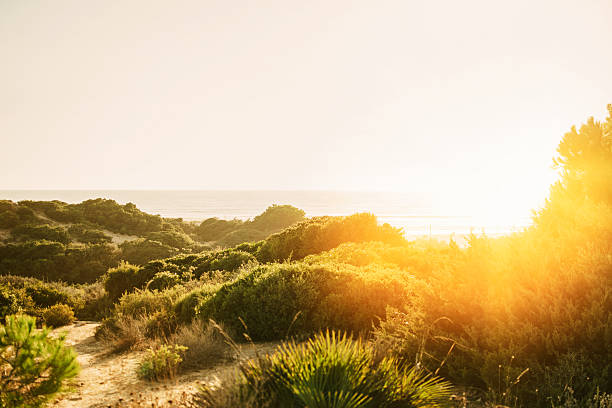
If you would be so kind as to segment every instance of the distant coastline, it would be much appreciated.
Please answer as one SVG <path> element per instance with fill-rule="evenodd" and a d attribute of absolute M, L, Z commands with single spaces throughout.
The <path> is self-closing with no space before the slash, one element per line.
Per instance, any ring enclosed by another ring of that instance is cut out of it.
<path fill-rule="evenodd" d="M 122 204 L 132 201 L 140 210 L 170 218 L 182 218 L 186 221 L 199 221 L 214 217 L 222 219 L 249 219 L 259 214 L 271 204 L 290 204 L 304 210 L 308 216 L 337 215 L 348 215 L 358 212 L 370 212 L 378 216 L 379 222 L 402 228 L 407 238 L 430 237 L 441 240 L 448 240 L 452 235 L 458 242 L 471 231 L 477 234 L 484 233 L 491 236 L 498 236 L 518 231 L 531 224 L 528 216 L 509 223 L 493 222 L 481 219 L 478 214 L 450 214 L 436 208 L 434 200 L 421 194 L 366 192 L 294 191 L 258 191 L 246 190 L 240 191 L 156 190 L 0 190 L 0 198 L 15 201 L 27 200 L 42 201 L 58 200 L 70 203 L 75 203 L 99 197 L 112 199 Z"/>

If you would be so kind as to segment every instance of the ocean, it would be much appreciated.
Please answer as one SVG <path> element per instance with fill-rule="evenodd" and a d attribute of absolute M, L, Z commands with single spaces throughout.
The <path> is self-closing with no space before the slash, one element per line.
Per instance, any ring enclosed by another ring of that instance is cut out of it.
<path fill-rule="evenodd" d="M 424 194 L 365 192 L 294 191 L 190 191 L 98 190 L 0 190 L 0 198 L 16 201 L 25 200 L 57 200 L 72 203 L 99 197 L 113 199 L 122 204 L 132 202 L 140 209 L 148 213 L 158 214 L 164 217 L 181 218 L 187 221 L 197 221 L 212 217 L 224 219 L 249 219 L 261 213 L 271 204 L 290 204 L 305 211 L 308 216 L 335 215 L 348 215 L 358 212 L 369 212 L 376 215 L 380 223 L 388 223 L 393 226 L 402 228 L 407 238 L 430 237 L 447 240 L 453 235 L 459 241 L 471 231 L 478 234 L 483 232 L 492 237 L 519 231 L 529 225 L 531 221 L 529 212 L 519 217 L 512 217 L 511 221 L 504 221 L 503 217 L 488 219 L 477 213 L 455 213 L 443 208 L 440 202 Z"/>

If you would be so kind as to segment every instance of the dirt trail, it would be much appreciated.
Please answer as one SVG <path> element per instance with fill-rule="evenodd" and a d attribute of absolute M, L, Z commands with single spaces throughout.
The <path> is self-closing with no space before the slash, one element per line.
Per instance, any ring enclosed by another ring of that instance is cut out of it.
<path fill-rule="evenodd" d="M 162 404 L 170 400 L 176 401 L 177 397 L 195 393 L 201 384 L 218 385 L 222 378 L 232 373 L 236 366 L 236 362 L 221 365 L 198 371 L 192 371 L 167 382 L 159 383 L 140 380 L 136 374 L 137 363 L 145 352 L 141 351 L 119 354 L 110 354 L 104 344 L 96 340 L 94 336 L 95 330 L 99 323 L 93 322 L 79 322 L 56 331 L 67 332 L 66 344 L 72 346 L 78 354 L 78 359 L 82 370 L 73 382 L 73 392 L 64 393 L 51 406 L 61 408 L 91 408 L 114 407 L 121 401 L 127 402 L 131 400 L 146 401 L 148 406 L 154 404 Z M 275 344 L 264 344 L 244 347 L 242 354 L 246 357 L 252 357 L 258 352 L 270 352 L 275 348 Z"/>

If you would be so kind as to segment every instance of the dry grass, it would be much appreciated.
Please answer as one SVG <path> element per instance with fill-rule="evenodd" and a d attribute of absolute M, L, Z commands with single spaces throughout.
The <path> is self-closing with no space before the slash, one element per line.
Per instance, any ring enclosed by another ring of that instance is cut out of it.
<path fill-rule="evenodd" d="M 221 326 L 206 323 L 196 318 L 190 325 L 183 326 L 169 339 L 169 343 L 182 345 L 187 347 L 181 366 L 186 369 L 200 369 L 207 368 L 222 362 L 233 359 L 232 347 L 228 343 L 227 335 L 223 332 Z"/>
<path fill-rule="evenodd" d="M 148 318 L 142 317 L 122 316 L 123 318 L 115 320 L 114 327 L 104 327 L 97 333 L 97 337 L 110 348 L 113 352 L 118 353 L 126 351 L 141 350 L 147 347 L 152 341 L 145 336 Z"/>

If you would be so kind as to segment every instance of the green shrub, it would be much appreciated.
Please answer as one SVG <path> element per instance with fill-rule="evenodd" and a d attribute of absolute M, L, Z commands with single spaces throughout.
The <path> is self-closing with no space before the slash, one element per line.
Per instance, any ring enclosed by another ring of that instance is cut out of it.
<path fill-rule="evenodd" d="M 59 280 L 74 283 L 91 283 L 106 272 L 109 267 L 116 264 L 116 248 L 112 245 L 107 244 L 85 245 L 65 245 L 59 242 L 43 241 L 29 241 L 21 243 L 9 244 L 5 246 L 0 246 L 0 274 L 26 276 L 47 280 Z"/>
<path fill-rule="evenodd" d="M 233 247 L 242 243 L 259 241 L 267 237 L 269 234 L 253 228 L 241 228 L 241 229 L 234 231 L 228 233 L 221 238 L 218 242 L 221 246 L 226 247 Z"/>
<path fill-rule="evenodd" d="M 167 258 L 177 254 L 177 249 L 174 248 L 157 241 L 153 241 L 148 239 L 141 238 L 136 240 L 126 241 L 119 245 L 121 252 L 121 259 L 132 264 L 143 265 L 152 260 Z"/>
<path fill-rule="evenodd" d="M 110 315 L 97 330 L 97 336 L 106 340 L 117 351 L 122 351 L 145 343 L 145 338 L 166 337 L 175 331 L 178 323 L 173 303 L 186 291 L 181 287 L 160 291 L 138 290 L 132 293 L 126 293 L 115 303 Z"/>
<path fill-rule="evenodd" d="M 156 349 L 150 348 L 147 355 L 139 364 L 137 372 L 139 377 L 151 381 L 161 381 L 171 379 L 175 377 L 178 371 L 179 365 L 183 360 L 182 355 L 188 348 L 178 345 L 167 346 L 169 345 L 162 345 Z"/>
<path fill-rule="evenodd" d="M 22 288 L 16 288 L 10 285 L 1 284 L 0 287 L 0 320 L 4 321 L 5 316 L 10 315 L 17 314 L 29 311 L 33 308 L 33 303 L 31 299 Z"/>
<path fill-rule="evenodd" d="M 18 216 L 15 212 L 11 211 L 3 211 L 1 212 L 0 213 L 0 228 L 9 229 L 13 228 L 18 225 L 19 221 L 19 217 Z"/>
<path fill-rule="evenodd" d="M 34 317 L 23 316 L 7 316 L 5 325 L 0 325 L 0 355 L 3 356 L 0 371 L 0 405 L 4 407 L 37 407 L 41 406 L 56 394 L 62 387 L 64 381 L 73 377 L 77 374 L 79 368 L 74 351 L 64 346 L 64 336 L 50 337 L 48 329 L 37 330 Z"/>
<path fill-rule="evenodd" d="M 132 265 L 126 262 L 122 262 L 119 266 L 109 269 L 104 280 L 104 287 L 110 298 L 114 300 L 120 298 L 123 294 L 131 291 L 135 288 L 144 285 L 146 281 L 139 273 L 141 269 L 139 266 Z"/>
<path fill-rule="evenodd" d="M 203 284 L 203 285 L 191 290 L 180 297 L 175 303 L 174 308 L 175 312 L 180 323 L 191 323 L 196 316 L 196 311 L 199 305 L 203 303 L 218 290 L 221 285 L 219 284 Z"/>
<path fill-rule="evenodd" d="M 70 304 L 74 305 L 67 293 L 62 292 L 48 285 L 41 284 L 37 285 L 29 285 L 25 287 L 26 294 L 30 297 L 37 307 L 45 308 L 59 304 Z"/>
<path fill-rule="evenodd" d="M 218 256 L 211 260 L 207 267 L 208 271 L 222 270 L 223 271 L 236 271 L 242 266 L 250 262 L 257 262 L 254 256 L 248 253 L 240 251 L 230 250 L 220 253 Z M 203 269 L 201 264 L 195 271 L 196 276 L 201 276 L 201 272 Z"/>
<path fill-rule="evenodd" d="M 272 235 L 266 239 L 256 255 L 259 261 L 264 262 L 282 261 L 288 259 L 300 260 L 308 255 L 315 254 L 332 249 L 345 242 L 379 241 L 393 244 L 406 243 L 401 231 L 386 224 L 379 226 L 375 215 L 364 213 L 343 217 L 316 217 L 299 223 L 279 233 Z"/>
<path fill-rule="evenodd" d="M 20 291 L 20 297 L 26 299 L 29 304 L 24 310 L 34 310 L 43 309 L 56 304 L 65 304 L 71 307 L 79 318 L 84 319 L 94 320 L 102 315 L 109 306 L 109 300 L 104 290 L 102 282 L 98 282 L 91 284 L 86 284 L 72 285 L 61 282 L 45 282 L 37 279 L 18 276 L 0 276 L 0 287 L 5 286 L 9 286 Z"/>
<path fill-rule="evenodd" d="M 276 205 L 276 204 L 269 207 L 261 214 L 257 216 L 249 223 L 249 227 L 253 229 L 262 231 L 267 235 L 284 229 L 304 220 L 306 212 L 290 205 Z"/>
<path fill-rule="evenodd" d="M 240 374 L 222 389 L 205 388 L 202 397 L 203 407 L 278 407 L 295 408 L 339 407 L 380 408 L 400 406 L 430 408 L 450 406 L 450 384 L 424 374 L 417 367 L 406 368 L 390 357 L 378 361 L 371 347 L 358 340 L 352 340 L 343 335 L 328 332 L 317 335 L 306 343 L 296 344 L 292 342 L 281 345 L 273 355 L 266 355 L 242 365 Z"/>
<path fill-rule="evenodd" d="M 162 290 L 173 287 L 181 283 L 181 278 L 175 273 L 170 272 L 166 271 L 162 271 L 155 274 L 155 276 L 147 283 L 146 288 L 149 290 Z"/>
<path fill-rule="evenodd" d="M 148 315 L 160 311 L 172 309 L 174 302 L 181 294 L 181 288 L 172 288 L 164 291 L 136 290 L 134 293 L 127 293 L 123 295 L 115 305 L 114 314 L 126 316 L 139 316 Z"/>
<path fill-rule="evenodd" d="M 278 340 L 290 335 L 309 334 L 324 328 L 335 328 L 354 332 L 369 331 L 378 318 L 383 316 L 388 306 L 400 307 L 408 304 L 417 283 L 412 277 L 399 270 L 381 267 L 370 267 L 358 268 L 346 265 L 292 263 L 294 264 L 273 264 L 258 266 L 246 271 L 235 280 L 224 285 L 211 296 L 206 297 L 197 308 L 197 313 L 203 318 L 222 322 L 231 330 L 237 333 L 245 332 L 242 322 L 246 323 L 248 333 L 253 340 Z"/>
<path fill-rule="evenodd" d="M 84 224 L 74 224 L 69 227 L 68 231 L 71 236 L 76 240 L 81 242 L 90 244 L 111 243 L 113 238 L 109 236 L 102 231 L 95 229 L 90 228 Z"/>
<path fill-rule="evenodd" d="M 16 227 L 11 231 L 12 234 L 15 238 L 25 240 L 43 240 L 59 242 L 63 244 L 67 244 L 71 242 L 71 240 L 65 228 L 58 226 L 52 226 L 44 224 L 40 225 L 23 224 Z"/>
<path fill-rule="evenodd" d="M 162 231 L 150 233 L 147 235 L 147 239 L 152 241 L 156 241 L 170 247 L 182 249 L 191 247 L 195 242 L 185 233 L 172 230 L 167 231 Z"/>
<path fill-rule="evenodd" d="M 237 230 L 244 222 L 236 219 L 232 220 L 222 220 L 215 218 L 210 218 L 205 220 L 197 227 L 196 232 L 198 239 L 202 241 L 217 241 L 230 232 Z"/>
<path fill-rule="evenodd" d="M 44 321 L 48 326 L 55 327 L 59 327 L 67 325 L 73 322 L 75 318 L 73 310 L 69 306 L 62 304 L 56 304 L 44 310 L 42 316 Z"/>

